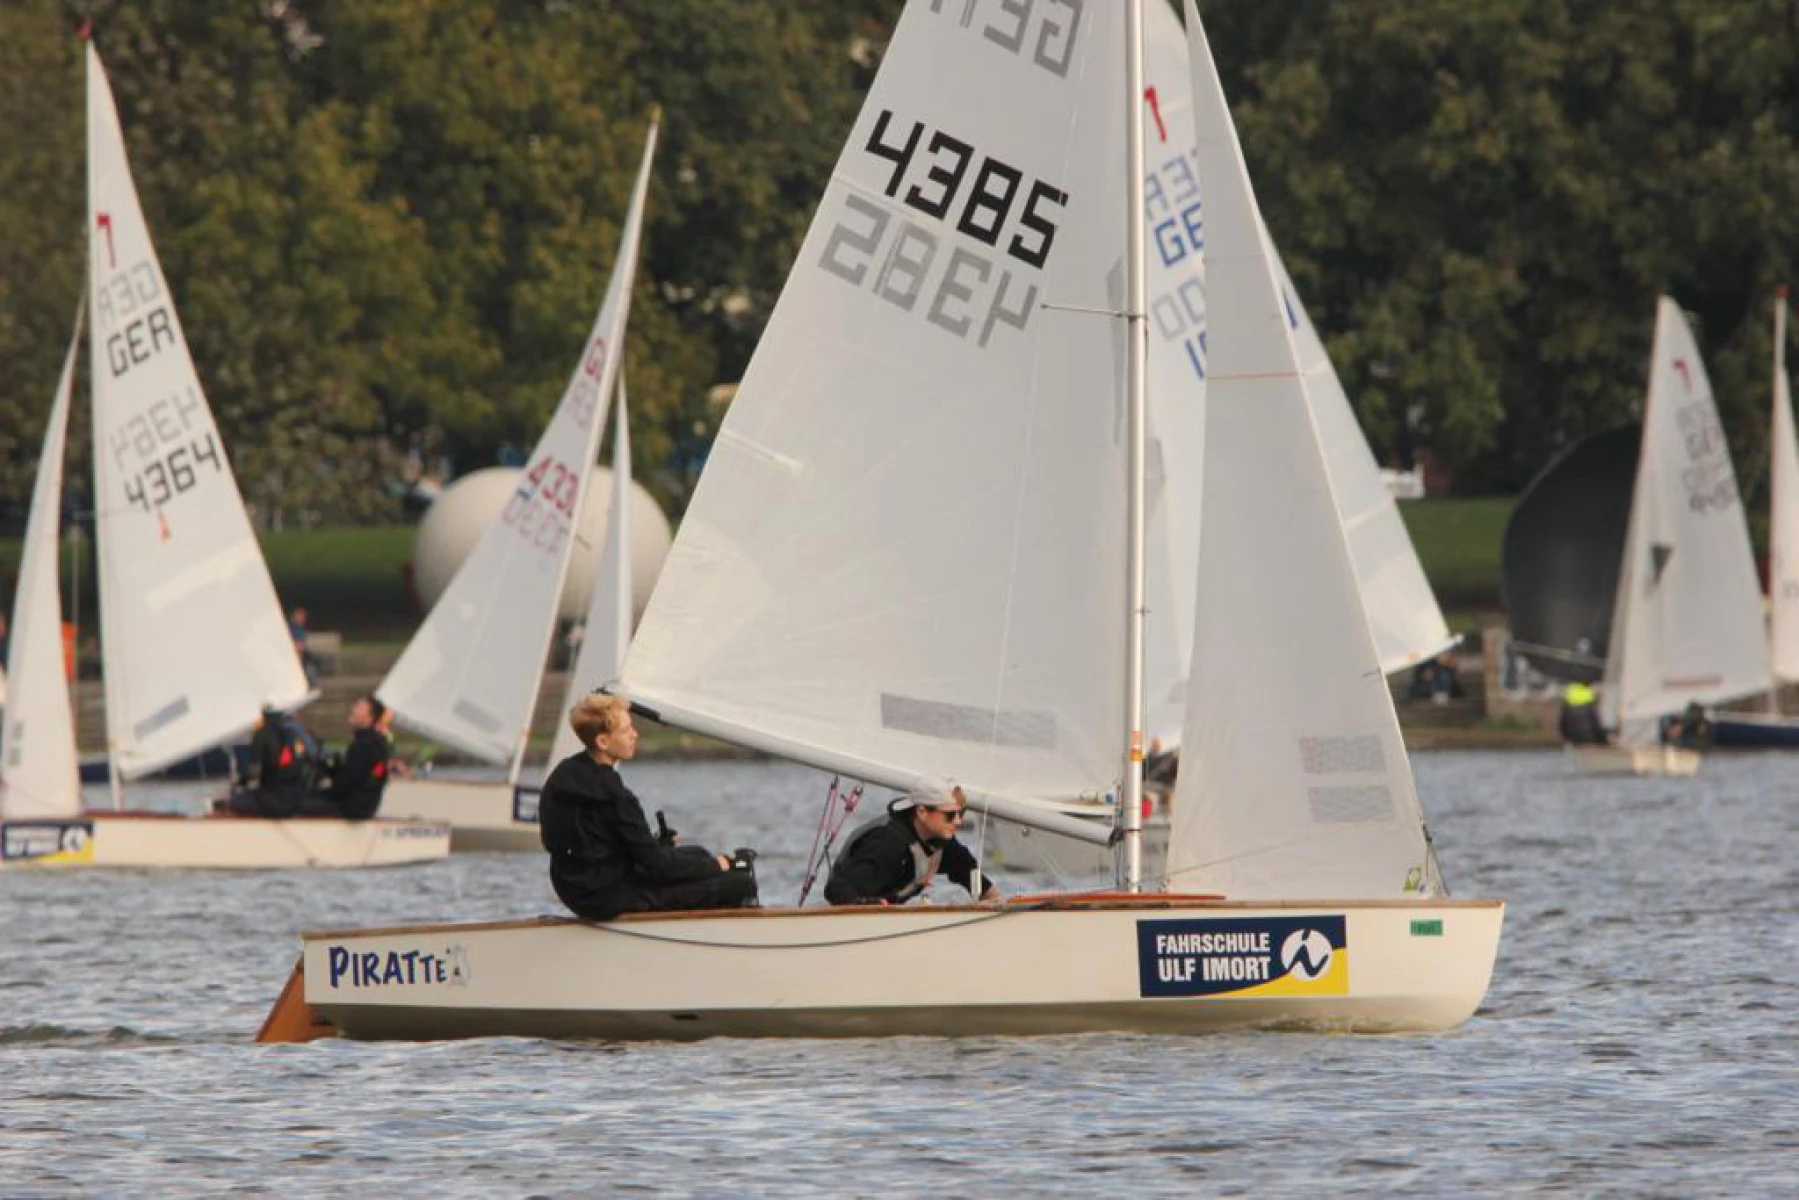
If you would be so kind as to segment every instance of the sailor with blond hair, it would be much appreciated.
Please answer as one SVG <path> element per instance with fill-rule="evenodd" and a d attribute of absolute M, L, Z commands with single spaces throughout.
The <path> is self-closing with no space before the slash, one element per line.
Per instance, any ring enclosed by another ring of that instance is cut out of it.
<path fill-rule="evenodd" d="M 733 856 L 715 855 L 699 847 L 679 846 L 673 831 L 652 832 L 639 801 L 623 781 L 616 767 L 636 754 L 638 736 L 627 699 L 594 693 L 585 697 L 569 711 L 570 724 L 585 749 L 556 765 L 545 782 L 539 801 L 540 837 L 551 857 L 550 874 L 555 893 L 576 914 L 592 920 L 608 920 L 626 912 L 725 908 L 755 905 L 757 897 L 753 850 L 738 850 Z"/>

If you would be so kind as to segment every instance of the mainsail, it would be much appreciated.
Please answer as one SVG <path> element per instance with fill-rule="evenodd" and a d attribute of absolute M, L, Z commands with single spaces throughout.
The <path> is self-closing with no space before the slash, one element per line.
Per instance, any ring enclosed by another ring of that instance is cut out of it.
<path fill-rule="evenodd" d="M 47 425 L 23 541 L 6 665 L 10 688 L 0 740 L 0 812 L 11 818 L 69 816 L 81 810 L 78 753 L 61 634 L 62 615 L 58 568 L 64 449 L 76 359 L 82 331 L 82 312 L 79 308 Z"/>
<path fill-rule="evenodd" d="M 1116 788 L 1124 752 L 1126 417 L 1123 398 L 1124 195 L 1123 5 L 912 5 L 907 6 L 742 385 L 727 415 L 624 666 L 628 693 L 672 722 L 879 783 L 905 787 L 922 774 L 948 775 L 988 798 L 1099 796 Z"/>
<path fill-rule="evenodd" d="M 1192 1 L 1187 0 L 1199 173 L 1206 183 L 1208 287 L 1232 302 L 1212 305 L 1197 610 L 1183 752 L 1168 853 L 1167 883 L 1178 890 L 1218 890 L 1236 898 L 1315 896 L 1390 897 L 1439 888 L 1403 743 L 1374 643 L 1308 390 L 1312 383 L 1294 343 L 1281 284 L 1216 70 Z"/>
<path fill-rule="evenodd" d="M 493 763 L 511 763 L 515 774 L 524 751 L 574 536 L 603 427 L 604 398 L 612 396 L 621 360 L 657 129 L 652 123 L 605 298 L 569 384 L 502 514 L 486 529 L 379 688 L 378 696 L 394 710 L 399 723 Z"/>
<path fill-rule="evenodd" d="M 267 569 L 189 353 L 188 345 L 139 204 L 110 87 L 96 50 L 88 45 L 89 265 L 96 516 L 108 738 L 115 769 L 126 779 L 141 776 L 250 729 L 264 703 L 290 708 L 304 701 L 309 692 Z"/>
<path fill-rule="evenodd" d="M 630 640 L 633 611 L 633 590 L 630 513 L 632 482 L 626 389 L 621 375 L 617 392 L 612 468 L 612 493 L 604 539 L 594 581 L 580 647 L 569 674 L 566 705 L 570 707 L 582 696 L 619 677 Z M 558 720 L 549 761 L 552 766 L 580 750 L 580 745 L 566 719 Z"/>
<path fill-rule="evenodd" d="M 1670 298 L 1659 299 L 1643 436 L 1605 676 L 1603 704 L 1608 722 L 1620 724 L 1631 741 L 1653 740 L 1655 720 L 1693 703 L 1710 704 L 1766 690 L 1771 686 L 1770 661 L 1759 586 L 1745 515 L 1708 378 L 1687 320 Z"/>
<path fill-rule="evenodd" d="M 1773 675 L 1782 682 L 1799 681 L 1799 435 L 1796 431 L 1785 358 L 1786 328 L 1788 300 L 1784 286 L 1776 300 L 1774 338 L 1771 463 L 1770 576 L 1769 586 Z"/>

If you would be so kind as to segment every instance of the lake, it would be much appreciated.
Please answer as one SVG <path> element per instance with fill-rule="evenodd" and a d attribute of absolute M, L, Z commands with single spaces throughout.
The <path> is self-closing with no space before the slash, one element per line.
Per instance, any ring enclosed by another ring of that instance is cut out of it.
<path fill-rule="evenodd" d="M 1449 1035 L 1372 1037 L 1258 1033 L 1177 1039 L 1130 1036 L 609 1045 L 504 1039 L 443 1044 L 256 1046 L 249 1042 L 293 963 L 301 929 L 529 915 L 557 910 L 540 856 L 469 855 L 425 867 L 333 873 L 14 873 L 0 878 L 0 1193 L 267 1191 L 305 1193 L 803 1195 L 1223 1193 L 1539 1191 L 1765 1195 L 1799 1189 L 1799 756 L 1713 756 L 1695 781 L 1578 778 L 1555 752 L 1417 754 L 1415 768 L 1444 870 L 1456 895 L 1503 897 L 1511 906 L 1491 992 L 1477 1016 Z M 765 899 L 794 898 L 825 794 L 826 777 L 781 763 L 632 763 L 626 779 L 687 838 L 716 848 L 757 845 Z M 999 875 L 1008 891 L 1054 883 Z M 169 788 L 161 803 L 193 803 L 195 792 Z"/>

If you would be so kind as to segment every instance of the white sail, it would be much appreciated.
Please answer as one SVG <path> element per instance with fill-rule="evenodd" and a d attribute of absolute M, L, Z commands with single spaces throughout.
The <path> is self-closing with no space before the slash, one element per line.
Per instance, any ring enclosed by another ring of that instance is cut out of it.
<path fill-rule="evenodd" d="M 1454 642 L 1394 499 L 1382 478 L 1379 466 L 1320 337 L 1270 240 L 1270 252 L 1287 310 L 1294 348 L 1306 386 L 1339 512 L 1382 671 L 1390 674 L 1435 656 Z"/>
<path fill-rule="evenodd" d="M 1146 66 L 1150 112 L 1146 213 L 1150 228 L 1151 330 L 1151 401 L 1161 459 L 1171 479 L 1166 490 L 1179 514 L 1166 523 L 1172 549 L 1164 554 L 1153 524 L 1149 559 L 1152 576 L 1166 563 L 1185 590 L 1179 593 L 1185 626 L 1196 581 L 1206 337 L 1204 274 L 1200 266 L 1205 234 L 1194 153 L 1190 68 L 1186 37 L 1171 5 L 1152 0 L 1146 6 Z M 1437 654 L 1453 641 L 1398 510 L 1338 376 L 1270 237 L 1270 248 L 1335 493 L 1383 670 L 1391 674 Z M 1152 728 L 1161 691 L 1154 682 L 1165 669 L 1152 652 L 1150 664 Z M 1190 628 L 1175 635 L 1183 651 L 1192 644 Z M 1184 683 L 1185 652 L 1179 674 Z"/>
<path fill-rule="evenodd" d="M 633 612 L 633 582 L 630 551 L 631 540 L 630 499 L 632 480 L 626 387 L 621 376 L 618 387 L 612 466 L 612 492 L 605 533 L 579 650 L 570 671 L 564 708 L 571 707 L 580 697 L 619 677 L 630 640 Z M 558 719 L 549 761 L 552 765 L 577 752 L 581 747 L 566 719 Z"/>
<path fill-rule="evenodd" d="M 1197 572 L 1204 429 L 1206 307 L 1200 191 L 1194 152 L 1185 38 L 1170 6 L 1159 0 L 1145 4 L 1145 157 L 1144 206 L 1149 324 L 1145 574 L 1147 596 L 1145 674 L 1147 734 L 1167 746 L 1178 742 L 1184 715 Z"/>
<path fill-rule="evenodd" d="M 522 754 L 538 692 L 571 547 L 574 514 L 581 512 L 601 432 L 604 397 L 611 396 L 620 364 L 657 130 L 651 125 L 610 282 L 579 363 L 506 508 L 480 538 L 377 691 L 380 699 L 394 710 L 398 723 L 493 763 L 516 762 Z"/>
<path fill-rule="evenodd" d="M 48 420 L 23 541 L 6 662 L 11 691 L 0 736 L 0 812 L 9 818 L 70 816 L 81 810 L 78 754 L 69 687 L 64 662 L 58 552 L 65 442 L 76 357 L 82 331 L 82 312 L 78 309 L 75 325 Z"/>
<path fill-rule="evenodd" d="M 1212 295 L 1232 300 L 1211 305 L 1204 487 L 1194 651 L 1181 770 L 1170 838 L 1168 883 L 1178 890 L 1218 890 L 1233 898 L 1317 896 L 1398 897 L 1409 891 L 1437 888 L 1410 769 L 1365 612 L 1307 389 L 1310 384 L 1293 342 L 1279 280 L 1219 80 L 1197 14 L 1187 2 L 1199 168 L 1207 192 L 1208 284 Z"/>
<path fill-rule="evenodd" d="M 88 47 L 89 266 L 96 517 L 108 739 L 116 769 L 126 778 L 138 777 L 250 729 L 265 702 L 288 707 L 304 702 L 308 689 L 276 595 L 198 377 L 133 184 L 112 94 L 97 53 Z"/>
<path fill-rule="evenodd" d="M 1643 435 L 1607 671 L 1607 711 L 1635 742 L 1652 736 L 1656 718 L 1681 711 L 1690 702 L 1710 704 L 1766 690 L 1771 686 L 1770 662 L 1757 573 L 1736 480 L 1708 378 L 1688 323 L 1671 298 L 1659 299 Z"/>
<path fill-rule="evenodd" d="M 1772 659 L 1774 676 L 1781 681 L 1799 681 L 1799 436 L 1796 432 L 1789 381 L 1785 364 L 1787 297 L 1783 287 L 1775 306 L 1771 463 L 1770 584 Z"/>
<path fill-rule="evenodd" d="M 908 784 L 924 773 L 946 775 L 989 797 L 1072 796 L 1110 791 L 1121 774 L 1124 720 L 1126 420 L 1123 404 L 1124 180 L 1123 5 L 908 5 L 711 455 L 628 656 L 623 678 L 629 693 L 674 722 L 879 783 Z"/>

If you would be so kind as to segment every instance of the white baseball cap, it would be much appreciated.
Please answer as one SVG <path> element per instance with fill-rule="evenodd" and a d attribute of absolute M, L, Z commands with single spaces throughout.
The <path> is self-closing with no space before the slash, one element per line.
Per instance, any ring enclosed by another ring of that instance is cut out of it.
<path fill-rule="evenodd" d="M 938 809 L 965 807 L 966 802 L 961 787 L 953 781 L 942 777 L 923 777 L 916 781 L 907 793 L 894 807 L 900 810 L 916 807 Z"/>

